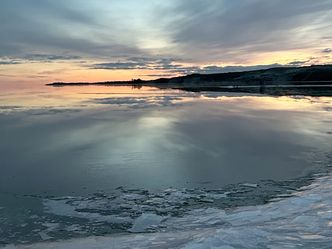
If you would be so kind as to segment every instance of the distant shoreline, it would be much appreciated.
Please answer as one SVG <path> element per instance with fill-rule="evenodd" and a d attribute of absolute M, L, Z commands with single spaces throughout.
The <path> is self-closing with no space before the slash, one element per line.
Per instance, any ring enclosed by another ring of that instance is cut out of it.
<path fill-rule="evenodd" d="M 170 78 L 162 78 L 154 80 L 143 80 L 139 79 L 130 81 L 126 81 L 88 82 L 75 82 L 71 83 L 65 82 L 55 82 L 46 85 L 55 87 L 76 86 L 89 86 L 93 85 L 98 86 L 131 86 L 135 88 L 146 87 L 155 87 L 161 89 L 174 89 L 195 92 L 209 91 L 216 92 L 233 92 L 254 93 L 274 95 L 294 95 L 317 96 L 332 96 L 332 65 L 323 65 L 321 66 L 299 67 L 272 68 L 264 70 L 260 70 L 241 72 L 213 74 L 194 74 L 185 76 Z"/>

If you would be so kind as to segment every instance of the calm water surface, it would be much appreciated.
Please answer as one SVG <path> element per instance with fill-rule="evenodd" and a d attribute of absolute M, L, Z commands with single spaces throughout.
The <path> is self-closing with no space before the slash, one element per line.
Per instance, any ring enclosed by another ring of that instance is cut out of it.
<path fill-rule="evenodd" d="M 176 208 L 185 212 L 192 206 L 212 205 L 226 207 L 263 203 L 270 198 L 301 186 L 311 179 L 313 173 L 326 172 L 330 161 L 332 142 L 332 98 L 292 97 L 272 97 L 260 95 L 250 95 L 215 93 L 194 93 L 148 88 L 134 89 L 130 87 L 77 87 L 55 88 L 41 87 L 37 89 L 4 89 L 0 95 L 0 128 L 1 132 L 0 147 L 0 220 L 0 244 L 17 243 L 28 243 L 37 241 L 91 235 L 96 235 L 127 231 L 132 225 L 132 220 L 146 210 L 162 215 L 181 215 L 174 212 Z M 220 201 L 220 196 L 233 191 L 237 189 L 237 199 L 227 202 Z M 168 199 L 169 193 L 178 193 L 173 203 Z M 243 193 L 248 193 L 252 200 L 241 201 Z M 123 222 L 109 220 L 114 213 Z M 84 227 L 85 218 L 94 223 Z M 204 203 L 195 201 L 196 197 L 205 198 Z M 115 205 L 128 205 L 111 211 Z"/>

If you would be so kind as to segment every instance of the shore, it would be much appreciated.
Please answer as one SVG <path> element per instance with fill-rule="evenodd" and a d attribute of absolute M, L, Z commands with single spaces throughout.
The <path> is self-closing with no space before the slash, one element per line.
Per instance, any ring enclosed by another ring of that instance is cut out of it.
<path fill-rule="evenodd" d="M 134 88 L 149 87 L 155 87 L 161 89 L 171 89 L 187 91 L 192 92 L 202 92 L 206 91 L 215 92 L 233 92 L 244 93 L 261 94 L 265 94 L 275 96 L 304 95 L 302 96 L 332 96 L 332 84 L 322 84 L 318 82 L 318 84 L 313 84 L 287 85 L 252 85 L 248 86 L 244 85 L 227 85 L 225 86 L 216 84 L 212 85 L 198 84 L 166 84 L 158 83 L 151 81 L 147 81 L 139 84 L 136 84 L 132 82 L 107 82 L 85 83 L 53 83 L 46 85 L 54 87 L 87 86 L 130 86 Z"/>
<path fill-rule="evenodd" d="M 318 65 L 307 67 L 294 67 L 274 68 L 262 70 L 228 73 L 206 74 L 193 74 L 184 76 L 169 78 L 161 78 L 153 80 L 146 80 L 136 79 L 129 81 L 111 81 L 90 83 L 86 82 L 77 82 L 73 83 L 59 82 L 52 83 L 47 85 L 55 87 L 74 86 L 87 86 L 91 85 L 112 86 L 131 86 L 134 88 L 138 88 L 147 86 L 162 89 L 175 89 L 194 92 L 208 91 L 219 92 L 236 92 L 273 95 L 279 96 L 288 95 L 323 96 L 332 96 L 332 65 Z"/>

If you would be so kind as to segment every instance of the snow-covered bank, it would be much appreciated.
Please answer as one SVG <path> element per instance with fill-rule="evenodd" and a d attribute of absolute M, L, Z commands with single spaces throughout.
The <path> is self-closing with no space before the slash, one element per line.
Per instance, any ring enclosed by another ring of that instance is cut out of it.
<path fill-rule="evenodd" d="M 319 177 L 314 183 L 307 187 L 303 188 L 292 197 L 260 206 L 238 208 L 228 212 L 218 209 L 199 209 L 192 211 L 182 218 L 171 218 L 165 221 L 165 225 L 169 228 L 164 232 L 141 234 L 124 235 L 105 237 L 93 237 L 48 243 L 43 243 L 21 246 L 10 245 L 3 248 L 8 249 L 79 249 L 134 248 L 184 248 L 188 249 L 209 248 L 322 248 L 330 248 L 332 241 L 332 175 Z M 140 216 L 138 223 L 145 224 Z M 145 216 L 151 220 L 150 215 Z"/>

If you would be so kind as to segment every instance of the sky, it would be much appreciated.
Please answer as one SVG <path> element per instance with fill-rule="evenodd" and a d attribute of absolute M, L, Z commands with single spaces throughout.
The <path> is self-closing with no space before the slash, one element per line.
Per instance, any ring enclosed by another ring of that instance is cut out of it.
<path fill-rule="evenodd" d="M 210 73 L 238 71 L 283 66 L 301 66 L 332 63 L 332 0 L 326 0 L 203 0 L 38 0 L 0 0 L 0 82 L 34 82 L 128 80 L 135 78 L 149 79 L 161 77 L 168 77 L 193 73 Z"/>

